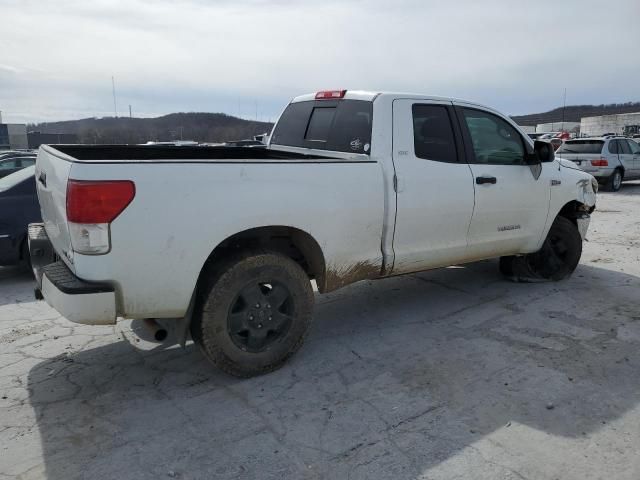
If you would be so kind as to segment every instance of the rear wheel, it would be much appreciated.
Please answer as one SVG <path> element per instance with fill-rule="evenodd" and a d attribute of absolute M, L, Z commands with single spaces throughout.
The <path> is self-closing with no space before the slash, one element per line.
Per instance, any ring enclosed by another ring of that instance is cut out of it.
<path fill-rule="evenodd" d="M 582 239 L 576 225 L 570 220 L 564 217 L 557 216 L 541 249 L 537 252 L 517 257 L 505 257 L 501 258 L 500 268 L 502 273 L 516 281 L 538 281 L 551 280 L 556 281 L 569 277 L 578 265 L 582 251 Z M 504 260 L 503 266 L 503 258 L 512 260 Z"/>
<path fill-rule="evenodd" d="M 607 189 L 611 191 L 619 191 L 622 185 L 623 173 L 620 169 L 616 169 L 613 173 L 609 178 L 607 182 Z"/>
<path fill-rule="evenodd" d="M 207 271 L 191 327 L 192 336 L 207 358 L 225 372 L 238 377 L 248 377 L 273 371 L 283 365 L 302 345 L 312 319 L 313 293 L 309 279 L 304 270 L 290 258 L 275 252 L 255 251 L 245 253 Z"/>

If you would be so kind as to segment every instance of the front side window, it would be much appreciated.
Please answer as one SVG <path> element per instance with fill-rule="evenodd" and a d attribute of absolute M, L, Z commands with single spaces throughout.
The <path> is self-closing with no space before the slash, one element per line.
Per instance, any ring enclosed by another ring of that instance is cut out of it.
<path fill-rule="evenodd" d="M 414 134 L 414 148 L 416 157 L 430 160 L 446 162 L 457 162 L 457 152 L 454 134 L 449 113 L 446 107 L 442 105 L 415 105 L 412 107 Z"/>
<path fill-rule="evenodd" d="M 498 116 L 483 111 L 464 108 L 463 113 L 471 138 L 475 159 L 475 163 L 486 164 L 511 165 L 523 165 L 525 152 L 522 139 L 515 128 Z"/>
<path fill-rule="evenodd" d="M 631 154 L 631 150 L 626 140 L 619 140 L 619 145 L 620 153 L 625 154 Z"/>
<path fill-rule="evenodd" d="M 628 143 L 631 150 L 631 153 L 636 154 L 640 154 L 640 145 L 634 141 L 632 140 L 627 140 Z"/>

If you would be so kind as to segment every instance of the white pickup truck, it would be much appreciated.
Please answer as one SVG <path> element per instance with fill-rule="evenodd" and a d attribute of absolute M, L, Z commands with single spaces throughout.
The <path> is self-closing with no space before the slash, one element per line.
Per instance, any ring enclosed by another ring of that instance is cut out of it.
<path fill-rule="evenodd" d="M 275 124 L 267 147 L 125 146 L 44 145 L 40 148 L 35 169 L 43 223 L 30 226 L 31 258 L 43 297 L 67 319 L 85 324 L 112 324 L 120 317 L 139 319 L 175 319 L 190 334 L 213 363 L 234 376 L 252 376 L 279 368 L 301 345 L 312 319 L 313 279 L 322 294 L 361 280 L 386 277 L 496 257 L 504 274 L 515 280 L 559 280 L 571 274 L 579 262 L 590 215 L 595 206 L 597 182 L 570 162 L 556 160 L 548 142 L 532 142 L 509 117 L 476 103 L 421 95 L 339 90 L 294 97 Z M 48 260 L 48 250 L 55 252 L 54 261 Z"/>

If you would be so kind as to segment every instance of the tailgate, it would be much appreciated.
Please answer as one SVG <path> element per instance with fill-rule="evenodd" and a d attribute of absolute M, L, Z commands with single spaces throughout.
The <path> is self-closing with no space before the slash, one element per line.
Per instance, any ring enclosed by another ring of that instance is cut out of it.
<path fill-rule="evenodd" d="M 44 145 L 40 147 L 37 158 L 35 177 L 42 218 L 48 236 L 56 252 L 65 263 L 73 270 L 73 252 L 71 245 L 66 215 L 66 198 L 67 182 L 72 164 L 72 159 L 66 155 L 59 152 L 50 146 Z"/>

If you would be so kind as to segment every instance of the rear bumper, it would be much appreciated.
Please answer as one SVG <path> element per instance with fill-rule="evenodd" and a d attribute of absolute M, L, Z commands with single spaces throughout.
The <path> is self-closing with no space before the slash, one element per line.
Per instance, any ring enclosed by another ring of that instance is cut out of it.
<path fill-rule="evenodd" d="M 114 288 L 110 285 L 101 283 L 87 282 L 75 276 L 61 260 L 56 261 L 51 245 L 42 224 L 30 224 L 29 229 L 29 246 L 32 265 L 38 286 L 45 300 L 63 316 L 69 320 L 78 323 L 95 325 L 114 324 L 116 320 L 116 304 Z"/>

